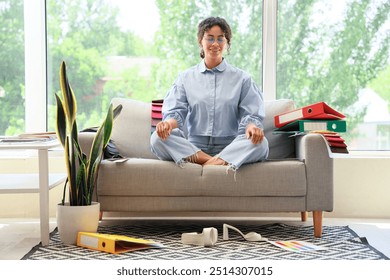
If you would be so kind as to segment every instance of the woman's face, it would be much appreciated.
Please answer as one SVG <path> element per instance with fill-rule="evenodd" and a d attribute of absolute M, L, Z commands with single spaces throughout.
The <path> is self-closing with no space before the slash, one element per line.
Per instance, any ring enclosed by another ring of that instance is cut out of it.
<path fill-rule="evenodd" d="M 220 27 L 216 25 L 212 27 L 204 33 L 204 35 L 200 42 L 205 54 L 205 59 L 222 60 L 223 53 L 225 49 L 226 45 L 226 39 L 224 35 L 224 33 Z"/>

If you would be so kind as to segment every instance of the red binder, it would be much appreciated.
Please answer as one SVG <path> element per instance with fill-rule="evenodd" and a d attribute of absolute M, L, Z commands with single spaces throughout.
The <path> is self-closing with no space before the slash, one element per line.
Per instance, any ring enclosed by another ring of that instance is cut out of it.
<path fill-rule="evenodd" d="M 152 100 L 151 109 L 151 132 L 154 132 L 155 129 L 157 124 L 162 120 L 162 113 L 163 99 L 155 99 L 157 100 Z"/>
<path fill-rule="evenodd" d="M 162 120 L 160 119 L 156 119 L 152 118 L 151 123 L 152 126 L 155 127 L 156 127 L 156 125 Z"/>
<path fill-rule="evenodd" d="M 154 99 L 156 100 L 152 100 L 152 105 L 161 106 L 163 105 L 163 99 Z"/>
<path fill-rule="evenodd" d="M 348 149 L 347 148 L 347 144 L 346 144 L 344 139 L 338 133 L 329 131 L 313 131 L 309 133 L 315 133 L 322 134 L 325 138 L 329 146 L 332 153 L 349 153 Z"/>
<path fill-rule="evenodd" d="M 319 102 L 307 106 L 281 114 L 274 116 L 275 127 L 279 128 L 293 121 L 304 119 L 341 119 L 346 117 L 339 112 L 332 108 L 324 102 Z"/>
<path fill-rule="evenodd" d="M 347 146 L 345 142 L 331 141 L 328 140 L 328 145 L 331 147 L 333 147 L 346 148 Z"/>
<path fill-rule="evenodd" d="M 339 136 L 325 136 L 325 139 L 329 142 L 338 142 L 342 143 L 346 141 L 341 137 Z"/>
<path fill-rule="evenodd" d="M 152 111 L 152 118 L 157 119 L 162 119 L 162 113 L 160 112 L 156 112 Z"/>
<path fill-rule="evenodd" d="M 152 114 L 152 118 L 155 119 L 162 119 L 162 110 L 163 100 L 161 99 L 157 99 L 159 100 L 152 100 L 152 106 L 151 104 Z"/>
<path fill-rule="evenodd" d="M 163 104 L 159 105 L 152 104 L 152 111 L 159 112 L 163 111 L 162 110 L 162 105 Z"/>

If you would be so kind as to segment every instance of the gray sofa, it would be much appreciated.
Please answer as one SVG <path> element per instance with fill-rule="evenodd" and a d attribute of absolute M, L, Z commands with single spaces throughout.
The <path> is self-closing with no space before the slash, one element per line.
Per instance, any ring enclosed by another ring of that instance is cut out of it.
<path fill-rule="evenodd" d="M 323 211 L 333 211 L 333 163 L 329 155 L 329 148 L 322 135 L 316 134 L 309 134 L 297 137 L 289 137 L 285 134 L 274 134 L 274 116 L 295 108 L 294 102 L 290 100 L 265 101 L 266 118 L 264 124 L 265 133 L 270 145 L 269 159 L 266 161 L 242 166 L 235 175 L 232 171 L 227 172 L 226 166 L 204 166 L 186 162 L 182 168 L 173 162 L 161 161 L 150 152 L 151 116 L 151 104 L 129 99 L 115 98 L 111 102 L 115 105 L 122 104 L 124 108 L 114 124 L 112 139 L 121 155 L 128 159 L 124 161 L 102 160 L 99 171 L 96 192 L 103 212 L 132 212 L 132 215 L 147 213 L 163 217 L 180 215 L 184 213 L 237 213 L 244 218 L 246 213 L 285 212 L 300 212 L 302 220 L 306 220 L 308 210 L 313 212 L 314 233 L 315 237 L 321 237 Z M 81 133 L 79 138 L 82 147 L 86 152 L 92 143 L 93 133 Z"/>

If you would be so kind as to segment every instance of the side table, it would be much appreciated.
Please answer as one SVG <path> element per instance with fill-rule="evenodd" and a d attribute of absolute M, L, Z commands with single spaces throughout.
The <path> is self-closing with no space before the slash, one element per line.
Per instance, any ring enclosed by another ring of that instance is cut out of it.
<path fill-rule="evenodd" d="M 49 244 L 49 236 L 50 232 L 49 225 L 49 190 L 58 185 L 66 180 L 66 174 L 53 173 L 49 175 L 49 160 L 48 155 L 49 149 L 60 146 L 58 139 L 46 140 L 26 141 L 12 141 L 0 140 L 0 150 L 13 150 L 17 149 L 30 150 L 38 150 L 38 155 L 39 169 L 38 174 L 0 174 L 0 193 L 39 193 L 40 209 L 40 228 L 41 242 L 44 246 Z"/>

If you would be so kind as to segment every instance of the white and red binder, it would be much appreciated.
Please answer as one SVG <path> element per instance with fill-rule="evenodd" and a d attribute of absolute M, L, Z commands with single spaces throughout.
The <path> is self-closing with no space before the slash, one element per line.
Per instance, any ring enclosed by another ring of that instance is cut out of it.
<path fill-rule="evenodd" d="M 307 106 L 284 113 L 274 116 L 275 127 L 279 128 L 287 124 L 297 120 L 306 119 L 342 119 L 346 117 L 343 114 L 337 111 L 324 102 L 319 102 Z"/>

